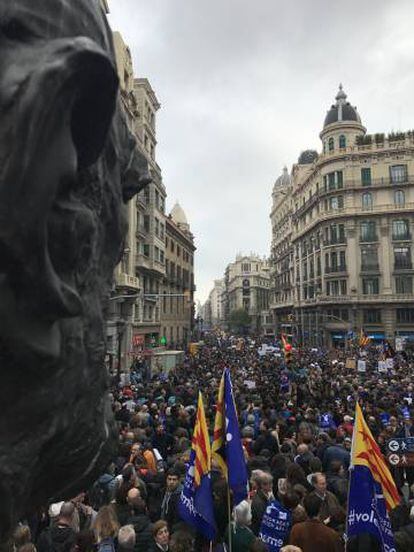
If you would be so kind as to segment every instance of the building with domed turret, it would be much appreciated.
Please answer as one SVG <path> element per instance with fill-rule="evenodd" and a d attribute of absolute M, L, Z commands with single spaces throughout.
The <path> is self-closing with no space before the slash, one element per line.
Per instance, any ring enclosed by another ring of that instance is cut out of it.
<path fill-rule="evenodd" d="M 414 132 L 369 135 L 356 108 L 350 104 L 341 84 L 334 103 L 328 110 L 320 136 L 323 151 L 316 155 L 304 152 L 289 173 L 286 169 L 273 188 L 271 217 L 272 231 L 271 261 L 272 271 L 271 308 L 275 333 L 284 331 L 293 335 L 296 340 L 311 345 L 331 345 L 346 347 L 347 338 L 363 329 L 374 342 L 399 339 L 414 340 L 414 311 L 412 245 L 414 226 Z"/>
<path fill-rule="evenodd" d="M 284 330 L 281 325 L 286 322 L 288 317 L 291 313 L 293 301 L 293 253 L 291 240 L 292 228 L 292 212 L 293 208 L 292 197 L 292 178 L 288 171 L 287 167 L 284 167 L 282 175 L 277 178 L 274 185 L 272 195 L 272 205 L 271 216 L 272 234 L 270 263 L 271 267 L 270 271 L 271 275 L 270 308 L 275 314 L 274 319 L 277 327 L 275 332 L 279 333 Z M 283 310 L 283 306 L 286 306 L 286 311 Z"/>
<path fill-rule="evenodd" d="M 177 202 L 166 219 L 165 252 L 165 277 L 162 289 L 161 308 L 161 332 L 168 345 L 178 347 L 187 345 L 191 337 L 194 318 L 194 294 L 195 290 L 194 275 L 194 256 L 196 248 L 187 218 L 181 205 Z"/>

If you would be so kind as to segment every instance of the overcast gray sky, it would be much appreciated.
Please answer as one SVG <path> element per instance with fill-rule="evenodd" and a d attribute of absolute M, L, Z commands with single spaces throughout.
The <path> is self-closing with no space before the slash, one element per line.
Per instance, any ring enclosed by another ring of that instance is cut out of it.
<path fill-rule="evenodd" d="M 351 0 L 340 2 L 316 0 L 153 0 L 110 0 L 112 28 L 121 32 L 132 52 L 136 76 L 148 77 L 162 105 L 157 117 L 158 149 L 157 153 L 168 195 L 168 209 L 178 199 L 186 213 L 197 243 L 196 268 L 197 297 L 204 302 L 215 278 L 222 277 L 225 266 L 234 259 L 237 252 L 268 254 L 270 243 L 270 224 L 269 217 L 273 182 L 286 164 L 290 167 L 304 148 L 320 148 L 318 136 L 327 110 L 334 100 L 339 82 L 343 82 L 349 101 L 357 107 L 368 132 L 414 129 L 414 2 L 410 0 Z"/>

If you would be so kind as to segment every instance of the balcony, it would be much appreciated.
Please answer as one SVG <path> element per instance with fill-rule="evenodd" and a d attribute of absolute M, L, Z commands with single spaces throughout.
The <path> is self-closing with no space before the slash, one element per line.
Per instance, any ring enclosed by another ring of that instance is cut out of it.
<path fill-rule="evenodd" d="M 311 302 L 328 303 L 349 303 L 353 304 L 360 303 L 375 303 L 379 304 L 386 303 L 393 303 L 408 302 L 412 303 L 414 300 L 414 294 L 385 294 L 378 294 L 369 295 L 359 294 L 352 295 L 332 296 L 320 296 L 317 301 L 312 299 Z"/>
<path fill-rule="evenodd" d="M 149 227 L 144 225 L 145 224 L 139 224 L 137 227 L 136 235 L 138 238 L 143 237 L 145 237 L 149 232 Z"/>
<path fill-rule="evenodd" d="M 377 242 L 378 240 L 378 236 L 375 234 L 368 234 L 364 236 L 360 236 L 360 242 L 363 243 L 368 243 Z"/>
<path fill-rule="evenodd" d="M 395 271 L 404 270 L 412 270 L 413 266 L 411 261 L 396 261 L 394 264 L 394 269 Z"/>
<path fill-rule="evenodd" d="M 130 275 L 126 273 L 121 273 L 116 276 L 116 286 L 119 287 L 131 288 L 137 290 L 139 289 L 139 280 L 136 276 Z"/>
<path fill-rule="evenodd" d="M 330 274 L 345 273 L 347 272 L 347 268 L 346 265 L 337 265 L 339 266 L 325 267 L 325 274 Z"/>
<path fill-rule="evenodd" d="M 379 272 L 379 263 L 371 263 L 367 264 L 362 264 L 361 267 L 361 272 Z"/>
<path fill-rule="evenodd" d="M 323 241 L 323 245 L 325 246 L 340 245 L 345 245 L 347 244 L 347 240 L 345 236 L 341 236 L 339 237 L 328 239 Z"/>
<path fill-rule="evenodd" d="M 152 267 L 152 262 L 150 258 L 151 257 L 146 256 L 141 253 L 138 253 L 136 257 L 136 264 L 137 268 L 142 268 L 151 269 Z"/>

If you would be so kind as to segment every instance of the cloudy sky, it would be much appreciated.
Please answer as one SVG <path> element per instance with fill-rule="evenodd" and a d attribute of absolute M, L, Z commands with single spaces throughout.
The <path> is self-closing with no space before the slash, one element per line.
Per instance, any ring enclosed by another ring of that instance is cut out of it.
<path fill-rule="evenodd" d="M 339 2 L 316 0 L 255 0 L 110 0 L 112 29 L 120 31 L 131 48 L 136 76 L 149 78 L 162 105 L 157 121 L 158 143 L 157 155 L 167 190 L 169 209 L 179 200 L 187 215 L 197 242 L 196 279 L 198 299 L 204 302 L 215 278 L 222 277 L 225 266 L 234 259 L 237 252 L 268 254 L 270 243 L 270 201 L 273 182 L 285 165 L 291 166 L 304 148 L 320 148 L 318 136 L 326 111 L 333 102 L 339 82 L 343 82 L 349 101 L 356 106 L 369 133 L 414 128 L 414 2 L 410 0 L 350 0 Z"/>

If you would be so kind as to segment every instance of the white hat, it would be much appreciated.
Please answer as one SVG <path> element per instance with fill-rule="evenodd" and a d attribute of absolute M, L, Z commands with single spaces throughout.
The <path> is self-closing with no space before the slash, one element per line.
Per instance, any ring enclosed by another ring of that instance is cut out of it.
<path fill-rule="evenodd" d="M 63 501 L 56 503 L 52 503 L 49 507 L 48 513 L 50 518 L 55 518 L 59 516 L 61 508 L 64 503 Z"/>

